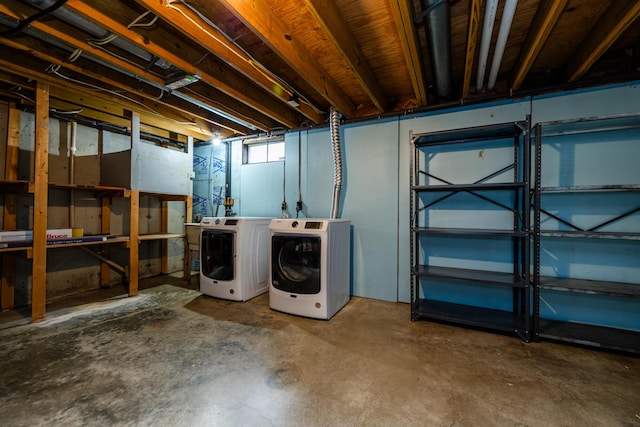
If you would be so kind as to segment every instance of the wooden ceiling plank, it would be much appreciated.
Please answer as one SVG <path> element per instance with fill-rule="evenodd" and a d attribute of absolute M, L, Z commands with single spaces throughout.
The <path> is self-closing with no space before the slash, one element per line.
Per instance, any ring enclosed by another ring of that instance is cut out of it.
<path fill-rule="evenodd" d="M 467 39 L 465 59 L 464 78 L 462 92 L 462 99 L 468 98 L 469 94 L 469 89 L 471 85 L 471 80 L 476 49 L 477 42 L 480 31 L 481 13 L 483 4 L 483 0 L 471 0 L 469 7 L 469 14 L 467 34 Z"/>
<path fill-rule="evenodd" d="M 180 2 L 145 0 L 135 0 L 140 4 L 203 47 L 225 61 L 247 77 L 251 79 L 268 93 L 286 103 L 290 100 L 293 94 L 290 90 L 282 85 L 275 76 L 270 76 L 270 72 L 260 64 L 259 64 L 242 49 L 230 40 L 222 32 L 208 24 L 203 18 Z M 311 106 L 305 103 L 301 103 L 299 109 L 300 113 L 317 124 L 324 122 L 324 117 Z"/>
<path fill-rule="evenodd" d="M 427 99 L 425 83 L 425 76 L 419 45 L 417 32 L 412 20 L 413 18 L 413 9 L 411 0 L 390 0 L 391 7 L 398 31 L 403 50 L 404 55 L 414 90 L 415 97 L 419 106 L 423 107 L 427 105 Z"/>
<path fill-rule="evenodd" d="M 143 49 L 184 71 L 192 75 L 198 75 L 202 81 L 221 90 L 229 95 L 237 98 L 246 104 L 285 125 L 289 127 L 295 127 L 299 124 L 295 121 L 295 113 L 282 104 L 280 109 L 271 105 L 267 108 L 268 103 L 264 102 L 264 99 L 258 100 L 248 95 L 254 91 L 248 86 L 238 88 L 237 84 L 233 86 L 186 61 L 177 53 L 172 52 L 154 43 L 147 38 L 131 30 L 116 20 L 94 8 L 83 0 L 68 0 L 65 6 L 88 19 L 102 26 L 109 31 L 133 43 Z"/>
<path fill-rule="evenodd" d="M 598 20 L 593 29 L 582 43 L 573 56 L 567 67 L 567 82 L 573 82 L 581 78 L 620 36 L 640 15 L 640 1 L 634 0 L 618 0 L 611 2 L 610 6 Z"/>
<path fill-rule="evenodd" d="M 193 125 L 173 124 L 170 129 L 167 129 L 167 122 L 148 115 L 141 115 L 141 130 L 147 133 L 164 138 L 170 138 L 171 133 L 187 136 L 191 136 L 197 139 L 206 140 L 213 137 L 213 133 L 205 131 L 200 127 Z M 80 108 L 84 110 L 77 115 L 100 122 L 112 124 L 123 128 L 130 129 L 130 120 L 121 116 L 116 116 L 89 108 L 84 106 L 51 97 L 51 107 L 60 112 L 71 111 Z M 69 120 L 73 120 L 73 116 L 69 114 Z"/>
<path fill-rule="evenodd" d="M 247 26 L 289 65 L 318 91 L 328 102 L 334 106 L 346 117 L 354 117 L 356 109 L 354 103 L 317 62 L 313 56 L 296 38 L 291 32 L 286 24 L 279 19 L 265 0 L 239 0 L 235 1 L 221 0 L 222 4 Z"/>
<path fill-rule="evenodd" d="M 515 91 L 519 89 L 525 78 L 541 51 L 558 20 L 566 7 L 568 0 L 550 0 L 546 1 L 541 1 L 529 29 L 519 54 L 519 57 L 514 67 L 514 71 L 510 90 Z"/>
<path fill-rule="evenodd" d="M 385 94 L 366 58 L 344 19 L 334 0 L 304 0 L 308 9 L 341 54 L 344 59 L 351 68 L 354 74 L 380 113 L 386 112 L 387 107 L 387 102 Z"/>

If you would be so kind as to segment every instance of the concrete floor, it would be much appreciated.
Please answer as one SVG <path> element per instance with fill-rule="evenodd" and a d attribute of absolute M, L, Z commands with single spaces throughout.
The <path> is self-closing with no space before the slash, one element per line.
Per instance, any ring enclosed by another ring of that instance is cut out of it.
<path fill-rule="evenodd" d="M 526 344 L 515 338 L 423 321 L 410 323 L 409 305 L 355 298 L 330 321 L 307 319 L 271 311 L 266 294 L 245 303 L 224 301 L 200 295 L 197 290 L 166 284 L 145 289 L 138 298 L 119 297 L 50 312 L 43 323 L 8 327 L 6 322 L 0 332 L 0 425 L 7 426 L 63 425 L 232 426 L 640 426 L 640 358 L 545 342 Z"/>

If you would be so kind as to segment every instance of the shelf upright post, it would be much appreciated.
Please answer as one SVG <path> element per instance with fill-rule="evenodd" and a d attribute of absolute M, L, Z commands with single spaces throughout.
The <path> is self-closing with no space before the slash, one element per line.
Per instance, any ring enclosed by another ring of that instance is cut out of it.
<path fill-rule="evenodd" d="M 419 318 L 416 313 L 416 306 L 418 298 L 417 293 L 417 280 L 419 280 L 414 273 L 415 263 L 417 258 L 415 252 L 417 245 L 416 239 L 417 237 L 413 227 L 416 227 L 414 212 L 416 205 L 416 192 L 412 189 L 417 184 L 415 180 L 418 172 L 417 171 L 419 167 L 417 163 L 418 161 L 415 149 L 413 130 L 410 133 L 410 160 L 412 167 L 410 167 L 410 207 L 409 212 L 410 216 L 409 220 L 410 234 L 410 266 L 411 272 L 410 276 L 411 296 L 411 320 L 414 321 Z"/>
<path fill-rule="evenodd" d="M 32 322 L 43 320 L 45 316 L 46 306 L 46 240 L 48 201 L 48 145 L 49 111 L 49 84 L 38 81 L 36 87 L 35 96 L 36 100 L 35 113 L 35 147 L 34 188 L 33 237 L 33 263 L 32 286 Z"/>
<path fill-rule="evenodd" d="M 541 161 L 542 147 L 541 143 L 542 139 L 542 127 L 539 122 L 535 127 L 535 141 L 534 146 L 535 154 L 534 167 L 535 169 L 533 198 L 534 202 L 533 209 L 533 252 L 534 256 L 533 263 L 533 334 L 535 341 L 539 340 L 539 325 L 540 303 L 540 246 L 541 194 Z"/>

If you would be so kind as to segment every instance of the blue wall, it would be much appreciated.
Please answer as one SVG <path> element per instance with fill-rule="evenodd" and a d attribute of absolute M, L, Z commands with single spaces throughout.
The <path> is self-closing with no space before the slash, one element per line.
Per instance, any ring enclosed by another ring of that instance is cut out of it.
<path fill-rule="evenodd" d="M 353 295 L 392 301 L 410 302 L 409 247 L 409 132 L 419 133 L 520 120 L 531 114 L 533 122 L 627 113 L 640 111 L 640 89 L 636 83 L 625 85 L 452 109 L 443 111 L 343 124 L 341 134 L 345 170 L 341 216 L 352 220 L 354 238 L 352 259 Z M 301 217 L 327 217 L 330 213 L 334 173 L 329 127 L 322 128 L 288 132 L 285 136 L 286 161 L 259 165 L 241 165 L 241 140 L 232 141 L 232 193 L 236 200 L 235 210 L 238 215 L 280 217 L 282 200 L 286 199 L 289 208 L 283 214 L 296 217 L 295 203 L 301 195 L 303 202 Z M 545 302 L 548 317 L 571 318 L 576 310 L 567 305 L 563 295 Z M 605 176 L 616 171 L 616 162 L 601 161 L 602 147 L 597 147 L 591 155 L 588 150 L 583 154 L 596 156 L 601 174 Z M 626 162 L 640 158 L 640 142 L 624 145 Z M 640 314 L 627 313 L 621 321 L 629 329 L 640 329 Z M 618 304 L 605 298 L 591 303 L 605 309 Z M 469 290 L 468 298 L 487 299 L 486 293 Z M 638 267 L 629 268 L 633 271 L 625 273 L 640 283 Z M 600 323 L 607 315 L 593 316 L 594 323 Z M 619 316 L 612 309 L 609 317 Z"/>

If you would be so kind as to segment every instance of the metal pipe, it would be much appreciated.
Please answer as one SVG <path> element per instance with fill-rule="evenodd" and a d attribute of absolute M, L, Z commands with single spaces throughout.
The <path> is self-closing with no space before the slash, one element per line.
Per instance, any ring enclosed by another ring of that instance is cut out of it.
<path fill-rule="evenodd" d="M 452 86 L 451 79 L 452 73 L 451 68 L 451 36 L 450 13 L 450 6 L 448 1 L 438 0 L 421 0 L 421 4 L 423 11 L 427 12 L 425 18 L 429 51 L 435 82 L 436 90 L 439 98 L 446 98 L 450 95 Z"/>
<path fill-rule="evenodd" d="M 336 108 L 332 106 L 330 110 L 330 122 L 331 140 L 333 149 L 334 165 L 334 187 L 333 191 L 331 213 L 330 218 L 335 219 L 339 218 L 340 203 L 340 199 L 343 180 L 342 165 L 342 159 L 340 143 L 340 114 Z"/>
<path fill-rule="evenodd" d="M 492 65 L 488 81 L 487 88 L 490 92 L 494 88 L 508 37 L 518 2 L 518 0 L 506 0 L 502 15 L 501 22 L 492 61 Z"/>
<path fill-rule="evenodd" d="M 498 0 L 488 0 L 485 9 L 483 24 L 477 74 L 476 88 L 478 92 L 482 90 L 484 83 L 484 77 L 486 69 L 489 50 L 495 19 L 498 4 Z"/>

